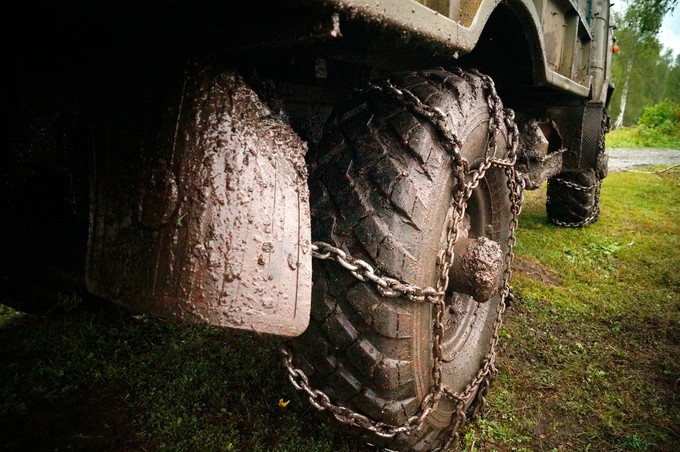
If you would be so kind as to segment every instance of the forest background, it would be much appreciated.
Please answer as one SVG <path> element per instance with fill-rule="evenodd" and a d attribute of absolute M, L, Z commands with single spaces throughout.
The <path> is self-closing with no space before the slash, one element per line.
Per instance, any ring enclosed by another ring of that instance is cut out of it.
<path fill-rule="evenodd" d="M 623 3 L 623 9 L 613 13 L 612 22 L 616 27 L 614 31 L 618 50 L 612 57 L 612 80 L 615 86 L 609 110 L 612 131 L 607 138 L 607 145 L 611 147 L 664 147 L 680 149 L 680 53 L 674 56 L 673 50 L 664 47 L 659 38 L 659 32 L 664 17 L 672 12 L 678 4 L 678 0 L 633 0 Z"/>

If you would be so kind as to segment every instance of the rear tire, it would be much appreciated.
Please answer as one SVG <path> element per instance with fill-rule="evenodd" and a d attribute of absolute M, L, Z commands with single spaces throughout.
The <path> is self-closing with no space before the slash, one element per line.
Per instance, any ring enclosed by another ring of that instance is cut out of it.
<path fill-rule="evenodd" d="M 600 213 L 600 182 L 593 170 L 576 173 L 562 173 L 548 181 L 546 209 L 549 221 L 559 226 L 575 228 L 589 226 L 598 220 Z"/>
<path fill-rule="evenodd" d="M 362 94 L 343 108 L 337 109 L 327 129 L 323 148 L 314 160 L 310 177 L 313 239 L 328 242 L 373 265 L 382 273 L 422 287 L 435 285 L 438 278 L 437 254 L 446 244 L 446 222 L 455 180 L 450 156 L 436 127 L 422 116 L 413 113 L 404 102 L 380 91 Z M 334 402 L 393 425 L 401 424 L 416 411 L 432 385 L 432 306 L 397 298 L 382 297 L 371 284 L 360 282 L 335 262 L 314 260 L 312 314 L 309 329 L 295 341 L 296 365 L 308 374 L 313 385 L 327 393 Z M 474 170 L 483 161 L 487 147 L 489 109 L 481 78 L 470 73 L 453 74 L 442 70 L 394 76 L 390 82 L 401 91 L 409 91 L 424 103 L 446 113 L 447 128 L 460 139 L 462 155 Z M 477 303 L 469 296 L 451 292 L 449 307 L 444 317 L 445 329 L 443 383 L 460 393 L 477 373 L 489 349 L 501 296 L 496 296 L 486 303 Z M 506 174 L 500 167 L 491 167 L 467 203 L 471 236 L 485 236 L 506 246 L 511 216 Z M 451 401 L 442 399 L 427 418 L 423 427 L 410 436 L 397 436 L 388 445 L 399 450 L 431 450 L 443 444 L 455 407 Z M 503 125 L 497 136 L 497 158 L 505 158 L 507 133 Z"/>

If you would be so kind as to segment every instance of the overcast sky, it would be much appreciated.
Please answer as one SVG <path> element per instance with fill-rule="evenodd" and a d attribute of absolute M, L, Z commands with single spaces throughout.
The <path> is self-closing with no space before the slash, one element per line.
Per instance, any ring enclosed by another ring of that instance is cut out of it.
<path fill-rule="evenodd" d="M 673 50 L 674 57 L 680 54 L 680 3 L 675 9 L 673 13 L 666 15 L 663 21 L 659 36 L 658 37 L 660 41 L 665 47 Z M 621 13 L 625 8 L 626 0 L 615 0 L 613 4 L 613 9 Z"/>
<path fill-rule="evenodd" d="M 680 53 L 680 4 L 675 9 L 672 15 L 667 15 L 664 19 L 659 38 L 662 44 L 668 48 L 671 48 L 676 56 Z"/>

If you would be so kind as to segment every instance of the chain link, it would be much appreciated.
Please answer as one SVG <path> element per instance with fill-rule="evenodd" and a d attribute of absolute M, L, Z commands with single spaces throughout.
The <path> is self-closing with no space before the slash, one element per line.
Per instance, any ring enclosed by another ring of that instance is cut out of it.
<path fill-rule="evenodd" d="M 550 182 L 556 182 L 560 184 L 574 189 L 579 191 L 590 192 L 598 188 L 599 184 L 595 184 L 588 186 L 586 186 L 576 183 L 557 177 L 553 177 Z"/>
<path fill-rule="evenodd" d="M 401 425 L 395 426 L 371 419 L 348 408 L 334 404 L 324 392 L 311 387 L 306 373 L 294 366 L 292 353 L 287 346 L 282 346 L 283 363 L 287 370 L 289 379 L 296 389 L 307 393 L 310 403 L 319 410 L 328 410 L 341 422 L 368 430 L 382 437 L 393 437 L 399 434 L 410 435 L 420 428 L 443 396 L 455 404 L 450 423 L 447 444 L 458 442 L 458 430 L 464 426 L 469 417 L 476 417 L 483 409 L 488 388 L 497 375 L 495 350 L 499 340 L 498 332 L 502 324 L 502 314 L 513 296 L 509 285 L 517 224 L 523 198 L 523 184 L 519 180 L 514 168 L 517 153 L 518 131 L 512 110 L 501 111 L 501 102 L 491 78 L 474 70 L 469 73 L 457 69 L 457 75 L 468 78 L 470 73 L 481 79 L 489 110 L 488 144 L 484 160 L 477 169 L 470 172 L 467 162 L 460 153 L 460 141 L 447 127 L 446 116 L 440 109 L 427 105 L 406 89 L 398 89 L 388 82 L 382 86 L 370 85 L 369 90 L 395 96 L 417 115 L 427 118 L 440 133 L 453 160 L 453 170 L 458 182 L 455 186 L 451 207 L 447 216 L 447 242 L 444 250 L 445 256 L 436 286 L 423 288 L 386 276 L 377 274 L 375 269 L 365 261 L 354 258 L 344 251 L 325 242 L 316 242 L 311 247 L 313 258 L 335 261 L 362 282 L 370 281 L 381 295 L 387 297 L 404 297 L 416 303 L 427 302 L 433 304 L 432 349 L 432 386 L 421 402 L 418 411 Z M 454 260 L 454 250 L 465 216 L 468 200 L 488 171 L 493 166 L 503 169 L 506 175 L 509 194 L 511 217 L 500 300 L 497 306 L 489 348 L 476 375 L 460 394 L 442 383 L 442 373 L 444 332 L 443 317 L 446 308 L 444 295 L 449 284 L 449 272 Z M 507 155 L 505 159 L 497 159 L 496 137 L 502 124 L 507 128 Z"/>
<path fill-rule="evenodd" d="M 434 303 L 439 299 L 443 297 L 444 293 L 439 291 L 432 287 L 422 288 L 411 284 L 405 283 L 393 278 L 377 275 L 374 268 L 366 262 L 360 259 L 356 259 L 349 255 L 343 250 L 324 242 L 316 242 L 311 245 L 312 256 L 318 259 L 325 260 L 333 260 L 349 271 L 357 279 L 363 282 L 372 281 L 381 295 L 385 297 L 394 297 L 403 296 L 412 301 L 421 303 L 427 301 Z"/>

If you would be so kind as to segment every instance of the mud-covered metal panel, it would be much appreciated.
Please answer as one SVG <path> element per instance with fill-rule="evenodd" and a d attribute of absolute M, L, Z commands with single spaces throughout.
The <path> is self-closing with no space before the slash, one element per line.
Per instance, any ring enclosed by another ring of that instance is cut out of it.
<path fill-rule="evenodd" d="M 515 167 L 525 184 L 525 189 L 532 190 L 540 188 L 541 184 L 550 178 L 560 173 L 563 167 L 563 153 L 567 151 L 563 146 L 563 141 L 556 124 L 552 121 L 545 121 L 539 122 L 534 119 L 517 121 L 520 134 L 520 139 L 518 145 L 518 155 Z"/>
<path fill-rule="evenodd" d="M 601 180 L 606 174 L 606 162 L 603 169 L 598 168 L 601 158 L 605 151 L 604 137 L 608 129 L 607 118 L 604 105 L 596 103 L 589 103 L 585 109 L 583 119 L 580 166 L 584 168 L 597 168 Z"/>
<path fill-rule="evenodd" d="M 464 27 L 470 27 L 481 5 L 482 0 L 415 0 L 427 7 L 451 19 L 458 24 Z"/>
<path fill-rule="evenodd" d="M 236 73 L 192 65 L 188 68 L 169 67 L 140 70 L 141 75 L 109 74 L 106 90 L 108 94 L 97 113 L 87 276 L 89 291 L 137 310 L 165 316 L 175 316 L 188 321 L 286 335 L 299 335 L 308 324 L 311 295 L 310 217 L 304 157 L 306 146 L 287 124 L 271 112 Z"/>
<path fill-rule="evenodd" d="M 561 61 L 567 27 L 564 13 L 560 7 L 552 0 L 548 0 L 546 4 L 546 12 L 543 17 L 543 32 L 545 45 L 546 59 L 550 69 L 559 73 L 559 67 Z"/>

